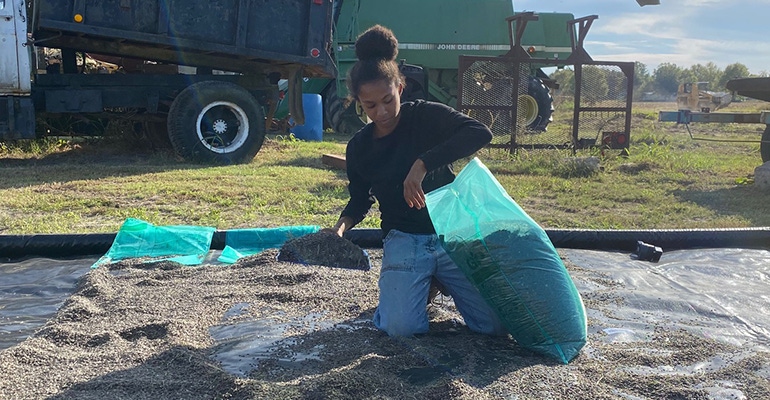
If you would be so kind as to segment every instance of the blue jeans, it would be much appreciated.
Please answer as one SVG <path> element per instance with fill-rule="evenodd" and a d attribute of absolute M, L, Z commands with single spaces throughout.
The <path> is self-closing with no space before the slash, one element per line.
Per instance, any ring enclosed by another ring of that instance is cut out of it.
<path fill-rule="evenodd" d="M 503 335 L 507 334 L 495 313 L 487 304 L 478 291 L 442 248 L 436 235 L 427 235 L 409 234 L 392 229 L 383 241 L 383 253 L 382 266 L 379 279 L 379 304 L 373 318 L 374 325 L 393 336 L 409 336 L 428 332 L 429 318 L 426 310 L 431 281 L 434 276 L 448 291 L 468 327 L 475 332 L 494 335 Z"/>

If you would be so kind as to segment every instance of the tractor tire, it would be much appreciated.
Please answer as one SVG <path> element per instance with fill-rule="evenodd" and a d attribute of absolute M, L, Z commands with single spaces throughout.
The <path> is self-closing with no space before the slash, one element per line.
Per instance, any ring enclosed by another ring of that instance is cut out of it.
<path fill-rule="evenodd" d="M 763 163 L 770 161 L 770 125 L 766 125 L 766 128 L 763 133 L 761 138 L 760 151 L 761 156 Z"/>
<path fill-rule="evenodd" d="M 401 99 L 402 102 L 413 101 L 420 99 L 427 99 L 427 94 L 422 86 L 415 80 L 406 78 L 406 85 L 402 94 Z"/>
<path fill-rule="evenodd" d="M 183 158 L 191 161 L 226 165 L 250 162 L 261 148 L 265 137 L 265 125 L 263 111 L 256 99 L 245 89 L 232 83 L 213 81 L 204 81 L 189 86 L 180 93 L 173 102 L 170 108 L 167 122 L 170 141 L 177 154 Z"/>
<path fill-rule="evenodd" d="M 351 135 L 355 133 L 362 128 L 365 124 L 357 115 L 355 109 L 355 104 L 351 104 L 346 108 L 343 99 L 339 98 L 335 82 L 333 80 L 325 91 L 324 100 L 324 113 L 328 126 L 338 133 L 342 134 Z"/>
<path fill-rule="evenodd" d="M 554 110 L 553 99 L 548 88 L 541 79 L 534 76 L 529 76 L 528 94 L 534 98 L 538 106 L 538 111 L 537 116 L 535 119 L 527 128 L 531 130 L 540 131 L 546 131 L 548 126 L 553 120 L 552 115 Z"/>

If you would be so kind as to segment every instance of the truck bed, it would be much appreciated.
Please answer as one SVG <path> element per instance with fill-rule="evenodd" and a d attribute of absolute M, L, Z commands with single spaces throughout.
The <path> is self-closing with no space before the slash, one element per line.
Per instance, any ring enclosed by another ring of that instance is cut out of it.
<path fill-rule="evenodd" d="M 336 72 L 328 50 L 331 45 L 331 2 L 315 0 L 103 0 L 97 1 L 75 0 L 31 0 L 33 37 L 37 46 L 67 49 L 86 52 L 244 73 L 255 72 L 263 73 L 280 72 L 284 78 L 298 65 L 305 66 L 305 77 L 333 77 Z"/>

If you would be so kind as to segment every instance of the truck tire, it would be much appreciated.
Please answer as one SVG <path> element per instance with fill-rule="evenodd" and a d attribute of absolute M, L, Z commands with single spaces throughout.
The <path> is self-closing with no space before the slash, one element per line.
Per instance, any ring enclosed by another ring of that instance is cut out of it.
<path fill-rule="evenodd" d="M 763 163 L 770 161 L 770 125 L 766 125 L 766 128 L 763 133 L 761 139 L 762 141 L 760 145 L 760 152 Z"/>
<path fill-rule="evenodd" d="M 553 99 L 548 88 L 541 79 L 535 76 L 529 76 L 528 94 L 534 98 L 538 106 L 538 111 L 537 116 L 533 122 L 528 127 L 528 129 L 538 131 L 546 131 L 548 124 L 553 121 L 552 115 L 554 110 L 553 103 Z"/>
<path fill-rule="evenodd" d="M 335 131 L 342 134 L 351 135 L 355 133 L 362 128 L 365 124 L 357 115 L 355 109 L 355 104 L 351 104 L 346 108 L 344 100 L 338 97 L 336 84 L 333 80 L 326 89 L 324 97 L 324 109 L 325 117 L 329 126 Z"/>
<path fill-rule="evenodd" d="M 233 164 L 250 162 L 261 148 L 265 137 L 265 126 L 263 112 L 258 102 L 246 89 L 228 82 L 204 81 L 189 86 L 180 93 L 173 102 L 170 108 L 167 121 L 169 135 L 172 145 L 179 156 L 191 161 L 221 164 Z"/>

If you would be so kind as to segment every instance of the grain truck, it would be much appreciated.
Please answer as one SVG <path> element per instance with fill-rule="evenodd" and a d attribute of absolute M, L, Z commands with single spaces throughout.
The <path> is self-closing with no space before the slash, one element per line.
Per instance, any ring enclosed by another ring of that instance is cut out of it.
<path fill-rule="evenodd" d="M 37 121 L 112 121 L 119 119 L 136 122 L 145 132 L 167 135 L 176 152 L 187 160 L 228 164 L 250 162 L 259 150 L 278 102 L 278 81 L 287 80 L 292 99 L 301 99 L 303 78 L 333 79 L 338 73 L 331 57 L 332 1 L 321 0 L 0 0 L 0 141 L 34 138 L 44 133 Z M 291 114 L 300 123 L 304 120 L 301 102 L 289 104 Z"/>

